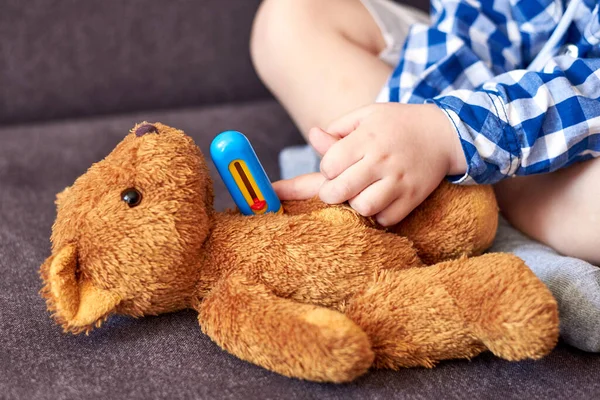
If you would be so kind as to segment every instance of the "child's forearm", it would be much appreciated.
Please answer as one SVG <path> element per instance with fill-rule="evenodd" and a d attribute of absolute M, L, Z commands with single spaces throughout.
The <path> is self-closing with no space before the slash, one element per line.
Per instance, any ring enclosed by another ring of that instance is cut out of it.
<path fill-rule="evenodd" d="M 574 59 L 566 57 L 556 58 L 557 65 L 552 73 L 540 73 L 517 70 L 500 75 L 477 90 L 458 90 L 435 99 L 436 104 L 447 112 L 460 136 L 469 167 L 466 176 L 455 179 L 455 183 L 496 183 L 505 178 L 517 175 L 528 175 L 550 172 L 580 161 L 600 156 L 600 78 L 593 72 L 600 70 L 600 59 Z"/>

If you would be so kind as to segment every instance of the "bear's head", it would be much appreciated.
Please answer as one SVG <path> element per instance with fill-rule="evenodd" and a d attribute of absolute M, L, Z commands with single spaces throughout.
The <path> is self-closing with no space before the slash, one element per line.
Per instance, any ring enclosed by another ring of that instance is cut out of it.
<path fill-rule="evenodd" d="M 65 330 L 75 333 L 86 332 L 99 325 L 111 313 L 139 316 L 173 311 L 187 307 L 191 302 L 198 276 L 197 264 L 210 231 L 213 218 L 213 201 L 212 184 L 206 163 L 200 151 L 191 138 L 180 131 L 158 123 L 143 123 L 136 126 L 105 159 L 95 164 L 71 186 L 57 196 L 57 217 L 52 230 L 52 255 L 42 264 L 41 273 L 44 284 L 42 292 L 55 319 Z"/>

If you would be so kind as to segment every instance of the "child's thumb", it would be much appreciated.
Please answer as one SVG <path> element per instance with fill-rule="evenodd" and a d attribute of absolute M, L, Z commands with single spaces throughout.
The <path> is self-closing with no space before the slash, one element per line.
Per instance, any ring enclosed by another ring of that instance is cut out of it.
<path fill-rule="evenodd" d="M 319 173 L 314 173 L 303 175 L 291 179 L 278 181 L 273 183 L 273 187 L 280 200 L 302 200 L 309 199 L 317 195 L 321 186 L 325 180 L 325 177 Z"/>

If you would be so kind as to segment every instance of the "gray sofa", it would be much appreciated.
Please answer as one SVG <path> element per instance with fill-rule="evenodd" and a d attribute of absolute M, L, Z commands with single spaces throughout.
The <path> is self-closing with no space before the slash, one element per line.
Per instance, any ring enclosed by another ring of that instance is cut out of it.
<path fill-rule="evenodd" d="M 221 350 L 201 333 L 192 311 L 135 320 L 116 317 L 88 336 L 64 335 L 50 319 L 39 295 L 38 265 L 49 255 L 49 233 L 55 214 L 53 196 L 110 151 L 138 120 L 160 121 L 186 130 L 206 153 L 213 136 L 224 129 L 239 129 L 248 135 L 271 178 L 278 177 L 277 154 L 285 146 L 302 142 L 290 119 L 259 82 L 249 60 L 247 45 L 251 22 L 259 0 L 202 0 L 198 1 L 132 0 L 0 0 L 0 399 L 76 399 L 221 398 L 268 399 L 309 398 L 320 399 L 447 398 L 600 398 L 600 358 L 560 344 L 552 354 L 543 360 L 509 363 L 486 354 L 469 361 L 448 361 L 431 370 L 374 371 L 348 385 L 318 384 L 285 378 L 235 358 Z M 220 209 L 233 205 L 221 182 L 216 178 L 216 204 Z"/>

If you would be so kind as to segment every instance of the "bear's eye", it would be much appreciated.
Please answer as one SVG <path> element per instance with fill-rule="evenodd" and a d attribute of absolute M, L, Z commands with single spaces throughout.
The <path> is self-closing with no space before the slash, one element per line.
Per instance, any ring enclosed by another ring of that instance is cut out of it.
<path fill-rule="evenodd" d="M 134 207 L 140 204 L 142 199 L 142 195 L 137 189 L 133 188 L 129 188 L 129 189 L 124 190 L 121 195 L 121 199 L 130 207 Z"/>

